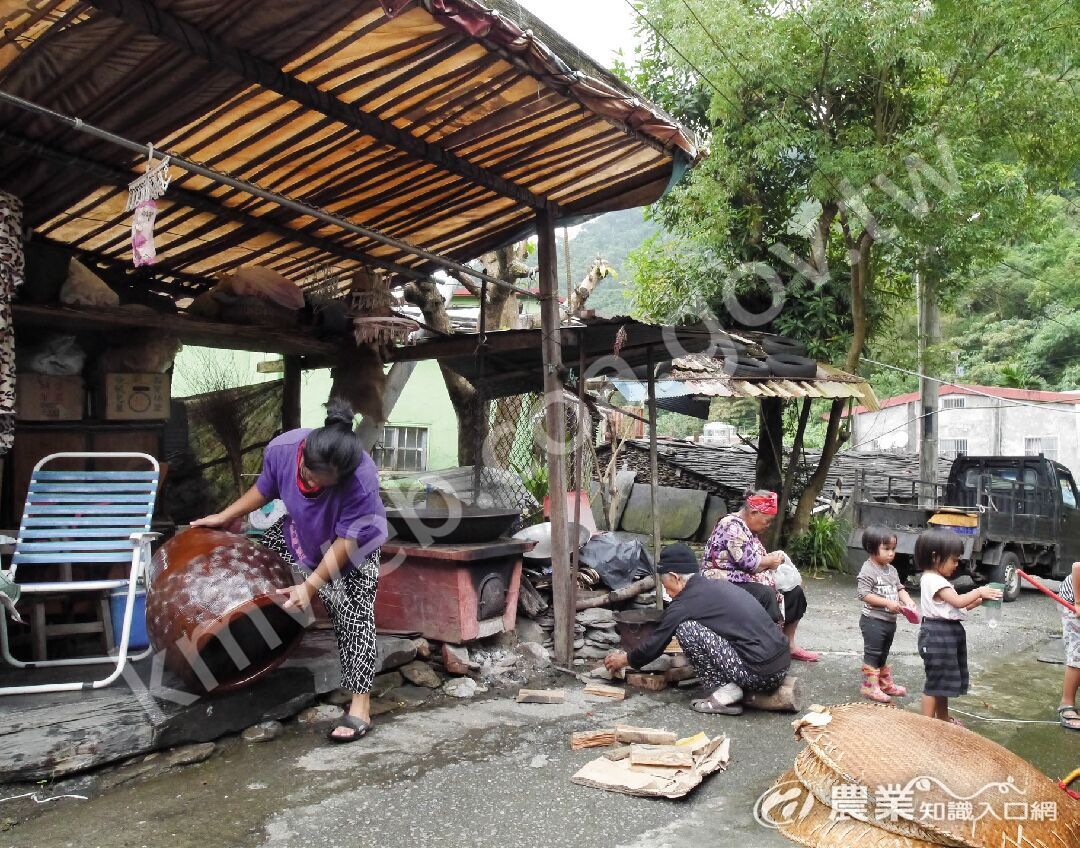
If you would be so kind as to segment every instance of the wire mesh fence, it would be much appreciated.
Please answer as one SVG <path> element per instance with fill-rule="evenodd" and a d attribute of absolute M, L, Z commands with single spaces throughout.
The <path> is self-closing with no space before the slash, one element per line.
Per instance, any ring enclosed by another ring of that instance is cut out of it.
<path fill-rule="evenodd" d="M 550 494 L 548 459 L 549 452 L 557 453 L 562 458 L 564 478 L 568 489 L 586 489 L 593 476 L 595 456 L 589 448 L 595 432 L 595 422 L 588 409 L 571 393 L 563 393 L 566 438 L 562 444 L 550 444 L 545 428 L 546 405 L 541 394 L 525 394 L 496 399 L 489 403 L 489 431 L 482 455 L 483 463 L 478 472 L 479 484 L 475 503 L 520 510 L 525 524 L 540 516 L 544 499 Z M 575 452 L 580 453 L 580 483 L 575 474 Z M 520 482 L 512 486 L 509 478 Z"/>

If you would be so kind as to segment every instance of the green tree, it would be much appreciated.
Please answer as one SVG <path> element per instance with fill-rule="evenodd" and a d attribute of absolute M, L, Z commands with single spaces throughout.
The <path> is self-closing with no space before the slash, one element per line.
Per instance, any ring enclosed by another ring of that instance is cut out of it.
<path fill-rule="evenodd" d="M 707 305 L 725 322 L 784 328 L 854 372 L 868 344 L 895 318 L 897 301 L 910 300 L 912 279 L 918 272 L 931 291 L 949 297 L 974 265 L 1000 257 L 1017 235 L 1039 229 L 1048 212 L 1045 190 L 1067 183 L 1080 148 L 1080 110 L 1076 108 L 1075 33 L 1080 25 L 1080 6 L 1058 0 L 988 0 L 979 4 L 917 0 L 819 0 L 781 5 L 753 0 L 642 0 L 644 46 L 629 74 L 633 84 L 706 135 L 711 155 L 652 211 L 671 236 L 654 238 L 637 254 L 634 272 L 641 311 L 662 319 L 698 314 Z M 802 529 L 844 437 L 844 401 L 833 401 L 819 465 L 812 473 L 796 508 L 795 529 Z M 769 287 L 791 291 L 780 319 L 762 308 L 774 299 Z"/>

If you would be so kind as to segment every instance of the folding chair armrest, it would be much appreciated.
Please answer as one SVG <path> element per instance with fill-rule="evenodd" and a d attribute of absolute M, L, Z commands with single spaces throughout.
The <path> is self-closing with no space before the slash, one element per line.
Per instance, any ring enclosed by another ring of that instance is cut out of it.
<path fill-rule="evenodd" d="M 14 545 L 17 543 L 17 539 L 6 535 L 0 534 L 0 546 L 5 545 Z"/>
<path fill-rule="evenodd" d="M 129 539 L 134 544 L 141 544 L 150 542 L 162 536 L 160 532 L 151 532 L 138 532 L 130 534 Z"/>

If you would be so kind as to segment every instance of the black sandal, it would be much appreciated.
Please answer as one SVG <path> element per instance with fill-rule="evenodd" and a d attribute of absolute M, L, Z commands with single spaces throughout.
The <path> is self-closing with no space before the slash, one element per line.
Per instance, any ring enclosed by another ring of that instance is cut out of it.
<path fill-rule="evenodd" d="M 370 728 L 370 724 L 366 723 L 361 720 L 350 715 L 347 713 L 327 735 L 328 741 L 335 744 L 347 744 L 358 740 L 364 737 Z M 352 729 L 353 733 L 347 736 L 335 736 L 334 732 L 342 728 Z"/>

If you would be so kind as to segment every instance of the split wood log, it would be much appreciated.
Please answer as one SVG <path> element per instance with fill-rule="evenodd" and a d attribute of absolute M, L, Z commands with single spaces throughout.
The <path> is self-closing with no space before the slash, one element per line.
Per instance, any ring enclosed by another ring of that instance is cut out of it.
<path fill-rule="evenodd" d="M 611 761 L 620 761 L 629 758 L 631 746 L 629 745 L 624 745 L 605 752 L 603 755 L 604 758 Z"/>
<path fill-rule="evenodd" d="M 693 767 L 693 755 L 690 749 L 673 745 L 631 745 L 630 760 L 631 765 L 650 766 L 661 766 L 674 768 Z"/>
<path fill-rule="evenodd" d="M 615 744 L 615 729 L 601 729 L 603 730 L 575 732 L 571 735 L 570 744 L 571 750 L 576 750 L 599 747 L 607 747 Z"/>
<path fill-rule="evenodd" d="M 616 743 L 629 744 L 672 745 L 677 741 L 677 735 L 672 732 L 658 729 L 621 725 L 615 727 Z"/>
<path fill-rule="evenodd" d="M 582 598 L 577 601 L 576 610 L 580 611 L 591 608 L 611 606 L 638 596 L 645 592 L 655 588 L 655 582 L 653 576 L 648 576 L 629 585 L 624 588 L 593 597 Z"/>
<path fill-rule="evenodd" d="M 650 691 L 657 692 L 662 691 L 667 688 L 667 682 L 665 674 L 635 673 L 627 673 L 626 678 L 627 684 L 632 686 Z"/>
<path fill-rule="evenodd" d="M 788 675 L 784 679 L 779 688 L 771 694 L 757 693 L 749 693 L 743 700 L 744 705 L 759 710 L 796 712 L 800 711 L 800 693 L 799 678 Z"/>
<path fill-rule="evenodd" d="M 606 685 L 599 683 L 589 683 L 584 690 L 584 694 L 601 697 L 613 700 L 624 700 L 626 696 L 625 690 L 621 688 Z"/>
<path fill-rule="evenodd" d="M 516 698 L 517 703 L 554 704 L 561 704 L 565 702 L 566 694 L 564 690 L 538 690 L 520 689 Z"/>
<path fill-rule="evenodd" d="M 535 619 L 549 608 L 549 604 L 539 593 L 528 578 L 522 576 L 520 583 L 520 589 L 518 598 L 520 611 L 529 619 Z"/>

